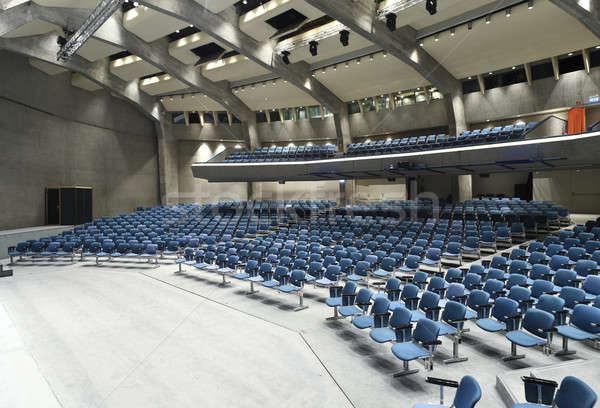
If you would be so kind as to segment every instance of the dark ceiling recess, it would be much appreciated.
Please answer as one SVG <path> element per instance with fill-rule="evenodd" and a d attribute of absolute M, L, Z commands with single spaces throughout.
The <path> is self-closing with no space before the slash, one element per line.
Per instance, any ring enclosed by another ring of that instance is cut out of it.
<path fill-rule="evenodd" d="M 125 2 L 127 3 L 123 3 L 122 8 L 122 12 L 124 13 L 136 7 L 133 3 L 134 2 Z"/>
<path fill-rule="evenodd" d="M 213 42 L 193 49 L 191 50 L 195 55 L 199 57 L 199 61 L 195 64 L 197 65 L 213 60 L 221 56 L 225 52 L 224 48 Z"/>
<path fill-rule="evenodd" d="M 194 34 L 200 32 L 200 30 L 195 27 L 187 27 L 185 28 L 178 31 L 180 32 L 174 32 L 168 35 L 169 42 L 173 42 L 186 37 Z"/>
<path fill-rule="evenodd" d="M 258 7 L 262 4 L 268 3 L 268 0 L 244 0 L 242 1 L 238 1 L 238 2 L 234 4 L 234 6 L 238 15 L 242 15 Z"/>
<path fill-rule="evenodd" d="M 109 56 L 109 60 L 112 61 L 132 55 L 130 52 L 126 51 L 122 51 L 122 52 L 117 53 Z"/>
<path fill-rule="evenodd" d="M 240 54 L 240 53 L 234 50 L 227 52 L 222 55 L 221 58 L 225 59 L 226 58 L 232 57 Z"/>
<path fill-rule="evenodd" d="M 266 23 L 270 25 L 274 28 L 279 31 L 285 31 L 296 28 L 303 22 L 308 18 L 304 15 L 292 8 L 284 12 L 265 21 Z"/>
<path fill-rule="evenodd" d="M 140 81 L 145 79 L 150 78 L 157 76 L 160 76 L 166 74 L 166 72 L 162 71 L 160 72 L 151 74 L 143 76 L 139 78 Z"/>
<path fill-rule="evenodd" d="M 299 28 L 299 29 L 292 32 L 286 34 L 278 38 L 277 40 L 280 41 L 290 38 L 294 36 L 299 35 L 313 29 L 334 21 L 334 19 L 328 16 L 323 16 L 319 18 L 306 23 Z"/>

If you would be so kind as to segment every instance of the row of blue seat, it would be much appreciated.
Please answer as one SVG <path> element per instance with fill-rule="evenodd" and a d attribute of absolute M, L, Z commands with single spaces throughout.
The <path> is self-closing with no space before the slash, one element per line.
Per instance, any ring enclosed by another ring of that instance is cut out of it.
<path fill-rule="evenodd" d="M 262 162 L 285 161 L 294 161 L 315 160 L 331 158 L 335 156 L 336 148 L 334 145 L 316 145 L 314 146 L 302 146 L 298 147 L 292 146 L 280 147 L 265 147 L 259 148 L 252 152 L 236 152 L 229 155 L 222 161 L 225 163 L 239 163 Z"/>

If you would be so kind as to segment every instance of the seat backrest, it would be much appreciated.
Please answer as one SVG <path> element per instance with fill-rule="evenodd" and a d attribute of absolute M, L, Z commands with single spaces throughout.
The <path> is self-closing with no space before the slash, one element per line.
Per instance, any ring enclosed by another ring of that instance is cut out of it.
<path fill-rule="evenodd" d="M 585 300 L 585 292 L 581 289 L 573 287 L 566 286 L 561 289 L 560 293 L 560 297 L 565 300 L 565 307 L 570 308 L 574 308 L 576 304 L 577 304 Z"/>
<path fill-rule="evenodd" d="M 502 297 L 495 300 L 495 304 L 492 310 L 492 316 L 498 320 L 506 323 L 508 321 L 507 316 L 513 316 L 517 314 L 519 306 L 518 302 L 512 299 Z"/>
<path fill-rule="evenodd" d="M 441 316 L 441 320 L 452 326 L 456 327 L 458 324 L 453 322 L 456 320 L 464 319 L 466 314 L 466 307 L 462 304 L 458 302 L 454 301 L 448 301 Z"/>
<path fill-rule="evenodd" d="M 439 335 L 440 327 L 438 323 L 426 318 L 425 318 L 418 321 L 417 325 L 413 333 L 413 339 L 418 342 L 431 342 L 436 341 Z"/>
<path fill-rule="evenodd" d="M 600 327 L 593 326 L 596 324 L 600 324 L 600 309 L 592 306 L 580 304 L 573 309 L 573 313 L 571 317 L 571 323 L 582 330 L 587 332 L 596 334 L 600 332 Z"/>
<path fill-rule="evenodd" d="M 552 329 L 554 322 L 554 316 L 551 314 L 545 311 L 537 309 L 529 309 L 525 314 L 522 325 L 523 329 L 536 336 L 544 339 L 548 339 L 548 333 L 543 330 L 547 329 Z"/>
<path fill-rule="evenodd" d="M 477 381 L 471 376 L 466 375 L 462 378 L 460 382 L 452 405 L 456 408 L 471 408 L 475 407 L 477 403 L 481 399 L 482 395 L 481 389 Z"/>
<path fill-rule="evenodd" d="M 597 395 L 587 384 L 575 377 L 571 376 L 567 376 L 562 381 L 555 397 L 554 403 L 557 408 L 592 408 L 595 404 L 597 400 Z"/>

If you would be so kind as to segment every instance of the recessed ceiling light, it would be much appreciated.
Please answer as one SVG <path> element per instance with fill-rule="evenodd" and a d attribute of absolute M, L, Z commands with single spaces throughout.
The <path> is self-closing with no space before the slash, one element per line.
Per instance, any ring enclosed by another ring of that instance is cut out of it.
<path fill-rule="evenodd" d="M 510 8 L 506 10 L 506 17 L 508 18 L 510 17 L 512 13 L 511 14 L 511 10 Z"/>
<path fill-rule="evenodd" d="M 489 75 L 493 75 L 493 72 L 489 72 Z"/>
<path fill-rule="evenodd" d="M 486 122 L 490 122 L 490 119 L 487 119 Z"/>
<path fill-rule="evenodd" d="M 356 62 L 358 66 L 361 62 L 361 60 L 359 57 Z"/>
<path fill-rule="evenodd" d="M 450 34 L 452 37 L 455 36 L 455 28 L 452 28 Z"/>
<path fill-rule="evenodd" d="M 344 67 L 345 65 L 345 68 L 348 68 L 349 66 L 349 64 L 346 60 Z"/>
<path fill-rule="evenodd" d="M 439 36 L 437 33 L 434 37 L 434 41 L 437 42 L 439 41 Z"/>
<path fill-rule="evenodd" d="M 573 54 L 573 52 L 569 52 L 568 55 L 568 56 L 572 56 Z"/>
<path fill-rule="evenodd" d="M 598 45 L 594 48 L 599 49 L 600 49 L 600 45 Z"/>
<path fill-rule="evenodd" d="M 243 0 L 242 4 L 243 3 L 245 5 L 247 5 L 248 1 L 247 3 L 247 0 Z"/>
<path fill-rule="evenodd" d="M 421 41 L 419 45 L 422 47 L 424 46 L 424 43 Z"/>
<path fill-rule="evenodd" d="M 534 5 L 534 0 L 529 0 L 528 3 L 528 8 L 529 10 L 533 9 Z"/>
<path fill-rule="evenodd" d="M 512 70 L 515 70 L 516 68 L 516 66 L 512 66 Z"/>
<path fill-rule="evenodd" d="M 337 71 L 337 65 L 334 65 L 333 67 L 334 71 Z"/>
<path fill-rule="evenodd" d="M 473 78 L 470 76 L 469 75 L 468 80 L 471 80 Z"/>
<path fill-rule="evenodd" d="M 385 50 L 382 55 L 383 55 L 384 58 L 387 57 L 387 53 Z"/>
<path fill-rule="evenodd" d="M 491 18 L 489 15 L 485 17 L 485 22 L 486 24 L 490 24 L 491 22 Z"/>

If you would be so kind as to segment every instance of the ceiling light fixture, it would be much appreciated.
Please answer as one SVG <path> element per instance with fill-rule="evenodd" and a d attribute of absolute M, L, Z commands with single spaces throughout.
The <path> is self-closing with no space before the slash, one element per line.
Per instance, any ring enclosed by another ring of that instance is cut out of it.
<path fill-rule="evenodd" d="M 436 34 L 434 37 L 434 41 L 437 42 L 439 41 L 439 34 Z"/>
<path fill-rule="evenodd" d="M 356 62 L 358 66 L 359 64 L 360 66 L 361 60 L 359 57 Z"/>
<path fill-rule="evenodd" d="M 485 17 L 485 22 L 486 24 L 490 24 L 491 22 L 491 16 L 489 15 Z"/>
<path fill-rule="evenodd" d="M 371 55 L 369 57 L 370 62 L 373 62 L 374 61 L 374 57 L 375 56 Z"/>
<path fill-rule="evenodd" d="M 528 3 L 528 8 L 529 10 L 533 9 L 534 5 L 534 0 L 529 0 Z"/>
<path fill-rule="evenodd" d="M 455 28 L 452 28 L 450 32 L 450 34 L 453 38 L 455 35 Z"/>
<path fill-rule="evenodd" d="M 512 66 L 512 70 L 515 70 L 516 68 L 516 66 Z"/>
<path fill-rule="evenodd" d="M 337 64 L 333 66 L 333 70 L 336 71 L 337 71 Z"/>
<path fill-rule="evenodd" d="M 470 22 L 468 24 L 468 30 L 472 30 L 473 26 L 473 24 L 474 23 Z"/>
<path fill-rule="evenodd" d="M 505 13 L 505 14 L 507 18 L 511 17 L 512 13 L 512 12 L 511 8 L 508 8 Z"/>
<path fill-rule="evenodd" d="M 387 57 L 387 53 L 385 50 L 382 55 L 383 55 L 384 59 L 385 58 Z"/>

